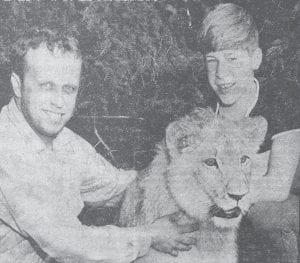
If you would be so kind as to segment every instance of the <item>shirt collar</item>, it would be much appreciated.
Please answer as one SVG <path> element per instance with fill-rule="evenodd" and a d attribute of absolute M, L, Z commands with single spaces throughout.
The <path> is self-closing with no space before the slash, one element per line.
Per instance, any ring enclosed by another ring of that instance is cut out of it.
<path fill-rule="evenodd" d="M 245 117 L 248 117 L 249 116 L 251 112 L 254 108 L 255 107 L 259 97 L 260 86 L 258 81 L 255 77 L 254 80 L 254 81 L 256 85 L 256 91 L 255 98 L 253 102 L 248 109 L 246 113 Z M 219 102 L 217 102 L 215 113 L 215 114 L 219 114 L 219 110 L 220 106 Z"/>
<path fill-rule="evenodd" d="M 46 145 L 34 131 L 30 126 L 24 117 L 23 113 L 18 108 L 14 98 L 13 97 L 8 105 L 8 117 L 11 123 L 17 128 L 17 132 L 23 137 L 27 146 L 31 148 L 29 149 L 38 153 L 42 152 L 48 149 Z M 54 150 L 63 148 L 68 145 L 71 146 L 70 141 L 70 137 L 65 135 L 67 135 L 64 128 L 56 137 L 53 142 L 53 148 Z"/>

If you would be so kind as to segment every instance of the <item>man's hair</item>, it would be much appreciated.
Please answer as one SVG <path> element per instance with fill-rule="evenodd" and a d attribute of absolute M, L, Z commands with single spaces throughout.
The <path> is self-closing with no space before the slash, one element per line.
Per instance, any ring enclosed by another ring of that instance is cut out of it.
<path fill-rule="evenodd" d="M 74 53 L 76 57 L 81 58 L 81 53 L 79 47 L 78 42 L 73 33 L 60 32 L 60 31 L 47 28 L 42 28 L 34 27 L 24 32 L 17 40 L 12 46 L 10 55 L 10 59 L 13 73 L 14 72 L 23 80 L 26 69 L 26 64 L 25 57 L 29 49 L 37 49 L 41 44 L 45 44 L 49 51 L 53 52 L 55 48 L 56 48 L 63 52 L 69 52 Z"/>
<path fill-rule="evenodd" d="M 236 4 L 228 3 L 216 5 L 212 10 L 210 10 L 203 20 L 201 29 L 198 36 L 198 40 L 202 51 L 204 53 L 214 52 L 219 50 L 234 49 L 247 49 L 250 53 L 259 47 L 258 40 L 258 31 L 252 16 L 244 9 Z"/>

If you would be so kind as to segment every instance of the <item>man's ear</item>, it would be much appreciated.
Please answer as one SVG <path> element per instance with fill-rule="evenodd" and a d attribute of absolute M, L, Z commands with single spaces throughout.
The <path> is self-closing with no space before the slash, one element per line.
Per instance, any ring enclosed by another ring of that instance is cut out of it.
<path fill-rule="evenodd" d="M 258 70 L 258 69 L 260 66 L 262 62 L 262 52 L 261 48 L 256 48 L 252 55 L 251 59 L 252 61 L 252 66 L 253 70 Z"/>
<path fill-rule="evenodd" d="M 14 72 L 12 72 L 11 77 L 11 83 L 14 93 L 15 96 L 19 98 L 21 97 L 21 86 L 22 86 L 20 77 Z"/>

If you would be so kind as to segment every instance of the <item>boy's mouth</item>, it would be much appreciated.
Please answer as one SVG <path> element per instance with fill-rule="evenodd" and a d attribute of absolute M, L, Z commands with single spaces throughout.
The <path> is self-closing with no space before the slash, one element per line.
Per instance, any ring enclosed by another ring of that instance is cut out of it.
<path fill-rule="evenodd" d="M 219 84 L 218 87 L 219 91 L 221 94 L 225 94 L 228 93 L 229 90 L 233 87 L 234 87 L 235 83 L 227 83 L 225 84 Z"/>

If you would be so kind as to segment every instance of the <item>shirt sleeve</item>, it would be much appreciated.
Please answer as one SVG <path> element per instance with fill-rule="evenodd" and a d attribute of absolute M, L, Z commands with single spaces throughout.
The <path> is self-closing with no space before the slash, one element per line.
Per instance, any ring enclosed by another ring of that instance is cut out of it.
<path fill-rule="evenodd" d="M 28 192 L 19 184 L 13 183 L 2 169 L 1 172 L 1 182 L 0 201 L 1 211 L 7 209 L 6 217 L 1 217 L 9 226 L 13 221 L 13 228 L 23 236 L 34 241 L 39 247 L 51 257 L 62 263 L 67 262 L 130 262 L 143 255 L 148 252 L 151 242 L 151 238 L 147 233 L 136 228 L 120 228 L 115 226 L 93 227 L 83 226 L 74 214 L 68 208 L 67 204 L 52 201 L 50 197 L 43 200 L 33 194 L 35 190 Z"/>
<path fill-rule="evenodd" d="M 131 170 L 127 171 L 122 169 L 118 169 L 115 167 L 99 154 L 96 151 L 92 146 L 85 142 L 82 149 L 85 152 L 87 161 L 84 166 L 83 174 L 81 178 L 82 182 L 80 190 L 82 198 L 85 202 L 97 203 L 97 205 L 104 206 L 111 200 L 121 195 L 132 181 L 137 177 L 137 171 Z"/>
<path fill-rule="evenodd" d="M 268 121 L 270 133 L 270 138 L 273 139 L 277 136 L 281 135 L 287 132 L 291 132 L 295 130 L 300 130 L 300 88 L 294 83 L 290 81 L 281 81 L 278 89 L 274 89 L 272 97 L 270 99 L 271 106 L 270 109 Z"/>

